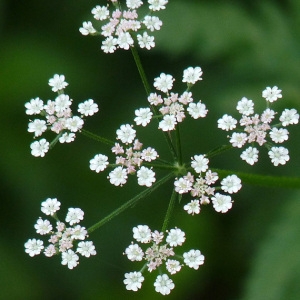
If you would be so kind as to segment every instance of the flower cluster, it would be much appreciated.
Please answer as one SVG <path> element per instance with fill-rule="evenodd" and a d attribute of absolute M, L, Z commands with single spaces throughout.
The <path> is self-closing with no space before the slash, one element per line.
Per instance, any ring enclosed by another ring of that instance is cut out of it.
<path fill-rule="evenodd" d="M 91 99 L 86 100 L 78 105 L 78 110 L 80 116 L 73 115 L 71 108 L 72 100 L 68 95 L 64 93 L 64 89 L 68 84 L 65 80 L 65 76 L 56 74 L 49 81 L 49 86 L 51 86 L 53 92 L 58 92 L 58 96 L 53 100 L 48 100 L 46 103 L 38 97 L 27 102 L 25 105 L 27 115 L 38 115 L 43 118 L 38 118 L 30 121 L 28 125 L 28 132 L 32 132 L 34 134 L 34 138 L 41 136 L 45 131 L 52 131 L 58 135 L 54 141 L 58 139 L 60 143 L 69 143 L 75 140 L 76 132 L 80 131 L 84 123 L 84 117 L 91 116 L 97 112 L 98 112 L 98 105 Z M 31 145 L 31 155 L 38 157 L 44 157 L 49 150 L 50 144 L 44 137 L 38 141 L 33 142 Z"/>
<path fill-rule="evenodd" d="M 111 184 L 118 186 L 124 185 L 127 181 L 129 174 L 137 174 L 138 182 L 139 185 L 149 187 L 156 181 L 155 174 L 153 170 L 142 165 L 142 163 L 148 163 L 160 157 L 154 148 L 150 147 L 142 149 L 143 144 L 136 138 L 136 132 L 131 124 L 123 124 L 116 132 L 117 136 L 117 140 L 120 140 L 120 143 L 115 143 L 111 150 L 116 156 L 115 164 L 116 166 L 109 174 L 108 178 Z M 109 164 L 107 155 L 97 154 L 90 161 L 90 169 L 98 173 L 106 169 Z"/>
<path fill-rule="evenodd" d="M 173 86 L 174 79 L 171 75 L 163 73 L 158 77 L 154 79 L 154 86 L 157 91 L 165 93 L 167 97 L 163 97 L 156 92 L 152 93 L 148 96 L 148 101 L 152 106 L 157 107 L 162 118 L 157 127 L 163 131 L 171 131 L 176 128 L 176 124 L 182 122 L 186 116 L 186 111 L 192 118 L 196 119 L 205 117 L 208 111 L 204 103 L 198 102 L 194 102 L 192 93 L 189 90 L 197 81 L 202 80 L 202 71 L 200 67 L 190 67 L 184 70 L 182 82 L 186 82 L 188 87 L 187 90 L 180 95 L 177 93 L 169 92 Z M 137 125 L 146 126 L 151 121 L 152 113 L 149 108 L 142 108 L 134 112 L 136 116 L 135 121 Z"/>
<path fill-rule="evenodd" d="M 169 277 L 167 273 L 172 275 L 180 271 L 184 264 L 196 270 L 204 263 L 204 257 L 199 250 L 192 249 L 181 256 L 176 254 L 176 259 L 172 259 L 175 255 L 174 247 L 182 246 L 185 241 L 185 234 L 181 229 L 176 228 L 166 231 L 166 238 L 163 232 L 155 231 L 152 232 L 147 225 L 139 225 L 133 228 L 133 237 L 135 241 L 131 243 L 131 245 L 127 247 L 124 254 L 131 261 L 144 261 L 145 263 L 141 271 L 126 273 L 124 281 L 127 290 L 136 291 L 141 288 L 144 278 L 142 273 L 147 266 L 149 273 L 159 268 L 161 272 L 164 265 L 164 273 L 157 276 L 155 283 L 154 282 L 155 291 L 165 295 L 169 294 L 175 286 L 173 282 Z M 142 246 L 137 243 L 147 244 L 147 248 L 143 250 Z"/>
<path fill-rule="evenodd" d="M 192 159 L 191 166 L 198 175 L 196 177 L 189 172 L 188 174 L 180 178 L 176 178 L 175 183 L 174 181 L 175 191 L 180 194 L 189 193 L 195 198 L 189 203 L 184 206 L 184 210 L 193 215 L 200 213 L 200 206 L 203 204 L 209 204 L 211 200 L 215 211 L 225 213 L 232 208 L 232 201 L 231 196 L 215 192 L 219 189 L 226 193 L 230 194 L 237 193 L 242 187 L 240 178 L 235 175 L 229 175 L 220 181 L 221 186 L 213 186 L 219 178 L 218 174 L 208 169 L 209 160 L 203 155 L 195 155 Z"/>
<path fill-rule="evenodd" d="M 139 8 L 143 5 L 143 1 L 139 0 L 126 0 L 126 9 L 122 10 L 120 6 L 116 1 L 112 1 L 115 7 L 115 8 L 111 13 L 108 6 L 97 6 L 93 8 L 91 12 L 97 21 L 106 22 L 105 24 L 101 26 L 101 30 L 97 31 L 91 21 L 83 22 L 82 26 L 79 30 L 82 35 L 101 35 L 105 38 L 102 43 L 101 49 L 106 53 L 113 53 L 118 48 L 127 50 L 134 46 L 134 39 L 136 39 L 140 48 L 145 48 L 149 50 L 154 47 L 155 47 L 154 36 L 148 34 L 149 31 L 152 32 L 161 28 L 162 22 L 157 16 L 153 16 L 153 12 L 165 9 L 165 6 L 168 2 L 168 0 L 148 0 L 150 13 L 141 18 L 139 16 L 137 10 Z"/>
<path fill-rule="evenodd" d="M 248 143 L 252 145 L 243 151 L 240 157 L 249 164 L 252 165 L 258 161 L 259 150 L 254 145 L 255 143 L 260 146 L 264 146 L 269 150 L 268 154 L 274 166 L 283 165 L 289 160 L 289 154 L 287 148 L 280 146 L 274 146 L 274 144 L 280 144 L 289 139 L 288 138 L 289 132 L 285 127 L 292 124 L 297 124 L 299 120 L 299 115 L 295 109 L 285 109 L 280 115 L 278 124 L 271 125 L 277 113 L 268 107 L 259 115 L 254 113 L 254 102 L 244 97 L 237 103 L 236 108 L 241 115 L 239 122 L 231 116 L 226 114 L 218 120 L 218 128 L 226 131 L 237 130 L 230 136 L 228 136 L 233 147 L 241 148 Z M 282 97 L 281 91 L 275 85 L 273 88 L 267 87 L 262 93 L 262 97 L 266 99 L 267 104 L 271 103 Z M 237 128 L 238 122 L 241 128 Z"/>
<path fill-rule="evenodd" d="M 39 218 L 34 226 L 34 227 L 39 235 L 44 235 L 49 236 L 49 245 L 45 248 L 42 240 L 33 238 L 28 240 L 25 244 L 25 252 L 29 254 L 32 257 L 40 254 L 42 250 L 46 257 L 51 257 L 61 253 L 62 261 L 62 265 L 67 265 L 69 269 L 72 269 L 79 264 L 79 256 L 75 253 L 79 253 L 81 256 L 88 257 L 92 255 L 96 255 L 95 247 L 92 241 L 84 241 L 88 237 L 88 233 L 85 227 L 77 225 L 84 218 L 84 212 L 79 208 L 69 208 L 65 220 L 66 223 L 60 221 L 57 217 L 56 213 L 60 208 L 61 203 L 55 198 L 49 198 L 41 203 L 41 210 L 44 214 L 52 217 L 56 220 L 56 224 L 55 228 L 48 219 Z M 76 251 L 72 250 L 76 247 Z"/>

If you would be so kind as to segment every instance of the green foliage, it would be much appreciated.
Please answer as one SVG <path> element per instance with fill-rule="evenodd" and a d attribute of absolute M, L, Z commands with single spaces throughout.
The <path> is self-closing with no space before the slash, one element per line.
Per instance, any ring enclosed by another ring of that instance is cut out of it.
<path fill-rule="evenodd" d="M 153 288 L 151 278 L 146 278 L 145 285 L 139 294 L 127 292 L 122 284 L 123 274 L 132 268 L 121 255 L 131 238 L 130 228 L 143 221 L 153 228 L 160 228 L 170 195 L 167 189 L 159 190 L 129 210 L 129 215 L 122 215 L 92 235 L 99 253 L 95 258 L 81 262 L 78 270 L 71 271 L 60 265 L 59 259 L 31 258 L 24 253 L 23 243 L 34 234 L 33 225 L 40 214 L 40 202 L 49 197 L 56 197 L 63 202 L 63 213 L 70 206 L 82 208 L 86 213 L 85 227 L 90 226 L 135 195 L 134 184 L 116 191 L 105 181 L 106 174 L 92 174 L 88 169 L 88 162 L 96 153 L 109 150 L 95 143 L 88 144 L 82 135 L 74 144 L 57 147 L 43 159 L 31 158 L 29 148 L 32 136 L 26 132 L 27 118 L 24 113 L 24 103 L 37 96 L 45 100 L 53 96 L 46 82 L 55 73 L 65 74 L 70 86 L 69 92 L 77 103 L 90 96 L 100 105 L 100 114 L 87 123 L 87 129 L 94 127 L 98 133 L 111 138 L 120 124 L 132 120 L 134 109 L 146 104 L 146 98 L 130 53 L 103 54 L 100 50 L 100 39 L 80 36 L 78 29 L 87 18 L 92 7 L 107 1 L 64 1 L 63 7 L 60 1 L 45 2 L 34 0 L 25 2 L 16 1 L 0 1 L 1 29 L 0 66 L 1 133 L 0 138 L 1 234 L 1 294 L 24 299 L 58 299 L 64 297 L 78 299 L 137 299 L 153 299 Z M 283 91 L 283 99 L 277 104 L 281 107 L 295 107 L 299 112 L 300 50 L 300 4 L 298 0 L 285 1 L 281 6 L 278 1 L 174 1 L 160 14 L 164 24 L 156 39 L 157 46 L 153 52 L 142 51 L 141 55 L 150 80 L 161 72 L 173 74 L 176 78 L 175 86 L 179 85 L 183 67 L 199 65 L 204 69 L 203 81 L 192 91 L 209 107 L 209 118 L 196 125 L 190 121 L 182 130 L 186 147 L 183 154 L 187 160 L 194 152 L 204 153 L 226 142 L 225 134 L 217 132 L 216 121 L 224 112 L 233 113 L 237 101 L 244 96 L 252 99 L 260 107 L 261 91 L 267 86 L 278 85 Z M 202 249 L 207 262 L 200 271 L 187 270 L 176 278 L 176 289 L 168 299 L 284 299 L 300 299 L 298 281 L 300 268 L 299 261 L 299 195 L 287 189 L 261 188 L 246 185 L 242 192 L 236 196 L 233 208 L 227 215 L 217 215 L 205 207 L 200 215 L 187 220 L 185 213 L 178 209 L 176 225 L 185 227 L 188 237 L 198 236 L 188 246 Z M 237 152 L 226 154 L 222 160 L 212 160 L 218 167 L 270 175 L 299 176 L 300 163 L 299 154 L 300 141 L 299 128 L 293 128 L 288 146 L 291 156 L 291 163 L 275 169 L 268 162 L 249 167 L 239 161 Z M 152 134 L 145 129 L 146 143 L 152 142 Z M 154 142 L 161 146 L 165 141 L 159 138 Z"/>
<path fill-rule="evenodd" d="M 256 252 L 251 261 L 252 269 L 246 282 L 244 295 L 240 300 L 265 300 L 298 299 L 300 294 L 299 278 L 300 272 L 300 260 L 299 256 L 300 250 L 300 237 L 299 233 L 300 223 L 300 206 L 299 204 L 300 194 L 296 193 L 284 199 L 284 205 L 278 215 L 273 219 L 272 223 L 269 227 L 263 240 L 256 248 Z"/>

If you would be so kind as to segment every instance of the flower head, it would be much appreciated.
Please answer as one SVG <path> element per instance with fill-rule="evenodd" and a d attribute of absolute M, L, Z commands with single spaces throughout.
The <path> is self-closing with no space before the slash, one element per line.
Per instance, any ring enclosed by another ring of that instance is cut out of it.
<path fill-rule="evenodd" d="M 267 87 L 262 93 L 262 97 L 266 99 L 269 102 L 273 102 L 277 100 L 278 98 L 282 98 L 281 90 L 276 86 L 272 87 Z"/>
<path fill-rule="evenodd" d="M 167 274 L 162 274 L 164 275 L 158 275 L 154 284 L 155 290 L 157 292 L 161 293 L 162 295 L 166 295 L 170 294 L 171 290 L 174 289 L 175 286 L 173 282 L 168 276 Z"/>
<path fill-rule="evenodd" d="M 201 77 L 203 73 L 200 67 L 194 67 L 196 68 L 190 67 L 186 69 L 185 68 L 183 75 L 183 79 L 182 81 L 190 84 L 194 84 L 198 81 L 203 79 Z"/>
<path fill-rule="evenodd" d="M 44 247 L 44 241 L 37 239 L 29 239 L 25 244 L 25 252 L 32 256 L 39 255 L 44 248 L 44 255 L 47 257 L 51 257 L 58 254 L 61 254 L 62 261 L 62 265 L 66 265 L 71 270 L 79 264 L 79 257 L 76 252 L 85 257 L 89 257 L 96 254 L 95 245 L 94 247 L 93 242 L 84 240 L 88 237 L 88 233 L 85 227 L 78 225 L 72 226 L 78 223 L 83 219 L 84 212 L 78 208 L 69 208 L 66 218 L 66 222 L 70 223 L 68 226 L 65 222 L 56 221 L 56 225 L 51 224 L 50 220 L 39 218 L 34 226 L 38 235 L 47 236 L 49 244 Z M 49 198 L 42 202 L 41 207 L 42 212 L 53 217 L 57 220 L 57 212 L 60 208 L 61 203 L 55 198 Z M 76 241 L 80 240 L 79 243 Z"/>
<path fill-rule="evenodd" d="M 125 273 L 125 277 L 124 281 L 123 281 L 126 286 L 126 289 L 129 290 L 136 291 L 141 288 L 142 284 L 143 280 L 144 282 L 144 277 L 143 277 L 141 272 L 132 272 L 128 273 Z"/>
<path fill-rule="evenodd" d="M 64 75 L 60 75 L 56 74 L 52 77 L 54 78 L 49 79 L 49 81 L 48 83 L 51 88 L 52 86 L 52 91 L 55 92 L 62 90 L 67 86 L 68 86 L 68 84 L 65 80 L 65 76 Z"/>

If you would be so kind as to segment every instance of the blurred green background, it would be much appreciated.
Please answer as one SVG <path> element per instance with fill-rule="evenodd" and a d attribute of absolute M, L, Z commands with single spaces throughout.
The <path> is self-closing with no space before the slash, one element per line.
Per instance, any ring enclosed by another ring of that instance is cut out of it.
<path fill-rule="evenodd" d="M 131 241 L 131 228 L 139 224 L 147 224 L 154 229 L 161 227 L 171 191 L 171 185 L 156 192 L 91 235 L 99 254 L 89 259 L 81 259 L 80 265 L 72 271 L 61 265 L 58 257 L 48 259 L 41 255 L 31 259 L 24 251 L 24 243 L 30 238 L 36 237 L 33 226 L 40 215 L 40 202 L 49 197 L 56 197 L 62 202 L 61 219 L 65 216 L 68 207 L 81 207 L 85 213 L 84 226 L 90 226 L 140 191 L 136 186 L 134 177 L 124 188 L 112 189 L 106 178 L 107 172 L 96 174 L 89 170 L 89 160 L 97 153 L 109 154 L 108 148 L 79 135 L 75 143 L 56 146 L 44 159 L 31 157 L 29 147 L 33 136 L 27 132 L 28 118 L 25 114 L 24 103 L 37 96 L 44 100 L 55 98 L 46 82 L 56 73 L 64 74 L 69 85 L 66 91 L 74 100 L 75 104 L 92 97 L 99 105 L 101 112 L 86 122 L 86 128 L 114 140 L 116 129 L 123 123 L 132 122 L 134 109 L 147 105 L 145 95 L 130 52 L 118 51 L 112 55 L 103 54 L 100 49 L 101 39 L 94 37 L 83 37 L 78 30 L 83 21 L 92 19 L 90 11 L 96 4 L 105 5 L 107 1 L 76 1 L 0 0 L 0 53 L 1 147 L 0 164 L 1 170 L 0 299 L 110 299 L 162 299 L 161 295 L 154 292 L 152 274 L 146 278 L 142 289 L 137 293 L 126 291 L 122 282 L 124 272 L 139 270 L 140 264 L 131 263 L 121 254 Z M 284 1 L 172 0 L 166 10 L 158 14 L 165 24 L 156 39 L 156 47 L 152 52 L 140 51 L 150 82 L 163 71 L 176 77 L 175 90 L 182 91 L 183 86 L 180 82 L 183 69 L 189 66 L 201 66 L 204 72 L 203 80 L 194 87 L 193 94 L 207 105 L 209 114 L 206 120 L 184 122 L 183 129 L 184 156 L 188 162 L 191 155 L 203 153 L 226 142 L 226 133 L 217 130 L 216 120 L 225 113 L 234 114 L 236 102 L 244 96 L 254 100 L 258 109 L 265 105 L 260 93 L 267 86 L 277 86 L 283 90 L 283 99 L 274 105 L 280 111 L 286 107 L 300 109 L 300 2 L 296 0 Z M 168 299 L 214 299 L 265 300 L 300 299 L 300 192 L 296 190 L 256 187 L 245 184 L 242 191 L 236 195 L 233 209 L 224 215 L 215 213 L 211 207 L 204 208 L 199 216 L 188 217 L 179 206 L 170 225 L 182 228 L 187 234 L 185 249 L 199 248 L 206 257 L 206 263 L 197 271 L 185 268 L 173 277 L 176 287 Z M 300 126 L 290 126 L 290 139 L 285 145 L 289 148 L 291 160 L 287 165 L 275 168 L 270 163 L 265 151 L 261 151 L 259 163 L 253 167 L 248 166 L 239 159 L 240 151 L 233 151 L 211 161 L 213 165 L 222 168 L 264 174 L 299 176 L 300 164 L 299 150 L 300 142 Z M 154 139 L 149 129 L 140 129 L 140 136 L 145 145 L 154 145 L 164 159 L 169 158 L 163 139 L 159 136 Z"/>

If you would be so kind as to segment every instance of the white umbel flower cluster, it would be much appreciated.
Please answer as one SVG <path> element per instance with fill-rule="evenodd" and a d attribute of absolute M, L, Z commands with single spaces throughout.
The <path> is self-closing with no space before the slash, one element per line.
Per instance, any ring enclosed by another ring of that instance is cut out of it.
<path fill-rule="evenodd" d="M 180 194 L 190 193 L 193 198 L 188 204 L 184 205 L 184 209 L 187 213 L 192 215 L 200 213 L 201 205 L 205 205 L 212 202 L 214 209 L 218 212 L 225 213 L 232 208 L 232 199 L 230 195 L 226 195 L 216 192 L 216 190 L 220 189 L 224 192 L 230 194 L 236 193 L 242 188 L 241 179 L 234 175 L 230 175 L 221 180 L 219 185 L 216 184 L 219 178 L 218 173 L 209 170 L 209 160 L 203 155 L 195 155 L 191 160 L 191 166 L 197 174 L 196 176 L 192 175 L 190 172 L 186 175 L 180 178 L 176 178 L 175 183 L 174 181 L 175 191 Z"/>
<path fill-rule="evenodd" d="M 68 95 L 64 93 L 64 88 L 68 86 L 64 75 L 55 74 L 54 77 L 49 80 L 49 86 L 52 87 L 52 91 L 58 93 L 58 96 L 53 100 L 48 100 L 46 103 L 38 97 L 31 100 L 25 104 L 26 114 L 32 116 L 32 115 L 41 117 L 29 121 L 28 132 L 34 133 L 34 138 L 40 137 L 45 131 L 51 131 L 58 135 L 58 139 L 60 143 L 69 143 L 75 140 L 76 132 L 81 130 L 83 126 L 85 117 L 94 115 L 98 110 L 98 106 L 91 98 L 79 104 L 77 110 L 80 116 L 73 115 L 71 107 L 73 101 Z M 50 143 L 44 138 L 33 142 L 30 146 L 32 155 L 36 157 L 44 157 L 50 147 Z"/>
<path fill-rule="evenodd" d="M 132 47 L 134 47 L 134 40 L 137 40 L 139 47 L 149 50 L 155 47 L 155 41 L 152 32 L 160 29 L 162 25 L 162 21 L 158 17 L 153 15 L 152 13 L 165 9 L 168 2 L 167 0 L 150 0 L 148 1 L 150 13 L 147 14 L 142 17 L 139 16 L 138 9 L 142 7 L 144 1 L 136 0 L 127 0 L 125 10 L 122 10 L 116 1 L 113 9 L 111 12 L 108 6 L 97 6 L 93 8 L 91 12 L 94 18 L 97 22 L 94 27 L 91 21 L 84 21 L 79 30 L 82 35 L 101 35 L 104 39 L 101 48 L 104 53 L 113 53 L 118 49 L 128 50 Z"/>
<path fill-rule="evenodd" d="M 289 160 L 289 151 L 284 147 L 275 145 L 285 142 L 289 137 L 289 131 L 285 127 L 299 122 L 299 115 L 296 109 L 285 109 L 279 117 L 279 123 L 271 124 L 275 118 L 277 112 L 269 108 L 269 103 L 275 102 L 277 99 L 282 98 L 281 90 L 276 86 L 273 87 L 267 87 L 262 93 L 262 97 L 266 99 L 267 103 L 267 108 L 260 114 L 254 113 L 254 102 L 244 97 L 237 103 L 236 109 L 242 115 L 239 121 L 231 116 L 226 114 L 218 120 L 218 128 L 227 131 L 234 131 L 229 137 L 231 145 L 238 148 L 243 148 L 243 151 L 240 156 L 247 164 L 254 165 L 258 160 L 258 155 L 259 153 L 258 146 L 265 146 L 268 150 L 268 154 L 274 166 L 283 165 Z M 247 144 L 252 144 L 245 149 Z"/>
<path fill-rule="evenodd" d="M 58 221 L 57 215 L 56 213 L 60 208 L 61 203 L 55 198 L 47 198 L 41 205 L 41 210 L 45 215 L 50 216 L 57 220 L 55 226 L 47 219 L 39 218 L 34 226 L 38 234 L 44 236 L 48 236 L 49 245 L 45 246 L 43 241 L 39 239 L 29 239 L 25 244 L 25 252 L 32 256 L 39 255 L 42 251 L 46 257 L 51 257 L 60 254 L 62 259 L 61 264 L 66 265 L 71 270 L 79 264 L 79 254 L 85 257 L 89 257 L 92 255 L 96 255 L 96 251 L 92 241 L 86 241 L 88 234 L 86 228 L 77 224 L 84 219 L 84 212 L 79 208 L 69 208 L 64 222 Z M 77 245 L 75 250 L 74 244 Z"/>
<path fill-rule="evenodd" d="M 172 279 L 168 276 L 178 273 L 184 265 L 185 265 L 196 270 L 204 263 L 204 257 L 199 250 L 192 249 L 181 256 L 176 253 L 176 258 L 174 248 L 177 247 L 182 246 L 186 239 L 185 234 L 180 228 L 174 228 L 164 233 L 156 230 L 152 232 L 148 225 L 139 225 L 133 228 L 133 237 L 136 242 L 133 242 L 126 248 L 124 253 L 130 261 L 144 261 L 150 273 L 158 268 L 164 273 L 157 276 L 154 283 L 155 291 L 164 295 L 168 295 L 175 286 Z M 138 272 L 134 271 L 125 274 L 124 284 L 125 284 L 127 290 L 137 291 L 141 289 L 144 278 L 142 271 Z"/>
<path fill-rule="evenodd" d="M 143 145 L 136 137 L 136 131 L 131 124 L 124 124 L 116 131 L 117 139 L 121 143 L 115 143 L 111 150 L 117 156 L 114 164 L 115 168 L 109 173 L 108 178 L 111 184 L 118 186 L 123 186 L 127 181 L 129 174 L 137 174 L 138 185 L 142 186 L 151 187 L 156 180 L 155 173 L 151 168 L 141 165 L 144 163 L 148 163 L 157 159 L 159 156 L 157 152 L 154 148 L 150 147 L 142 149 Z M 90 169 L 98 173 L 106 169 L 109 164 L 107 155 L 97 154 L 90 161 Z"/>
<path fill-rule="evenodd" d="M 151 93 L 148 97 L 148 102 L 153 106 L 157 107 L 161 115 L 161 119 L 158 128 L 164 131 L 172 131 L 176 129 L 176 125 L 184 120 L 188 113 L 193 119 L 197 119 L 206 117 L 208 111 L 202 101 L 194 102 L 192 92 L 189 91 L 192 86 L 198 81 L 202 80 L 201 76 L 203 73 L 200 67 L 189 67 L 184 70 L 182 82 L 187 84 L 188 89 L 181 94 L 171 92 L 175 80 L 172 75 L 161 73 L 160 76 L 154 79 L 154 87 L 159 92 Z M 145 126 L 150 123 L 152 116 L 150 109 L 142 108 L 136 111 L 136 116 L 135 121 L 137 125 Z M 160 95 L 161 91 L 164 95 Z"/>

